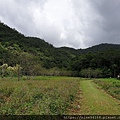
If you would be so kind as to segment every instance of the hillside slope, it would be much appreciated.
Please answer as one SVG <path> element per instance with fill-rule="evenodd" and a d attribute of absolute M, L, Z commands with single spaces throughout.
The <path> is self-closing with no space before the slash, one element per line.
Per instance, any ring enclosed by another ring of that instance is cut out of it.
<path fill-rule="evenodd" d="M 6 63 L 9 65 L 13 66 L 16 64 L 21 64 L 24 69 L 24 71 L 29 71 L 27 70 L 31 68 L 37 69 L 37 71 L 42 71 L 42 74 L 46 73 L 46 70 L 51 69 L 52 72 L 56 73 L 57 70 L 59 74 L 59 71 L 64 71 L 66 75 L 65 71 L 69 71 L 69 74 L 73 73 L 78 76 L 81 69 L 90 68 L 88 67 L 93 67 L 94 69 L 98 68 L 102 68 L 103 65 L 105 69 L 109 69 L 110 68 L 111 60 L 113 65 L 116 64 L 119 68 L 119 55 L 120 45 L 106 44 L 102 44 L 98 45 L 85 49 L 78 49 L 70 48 L 66 47 L 56 48 L 54 46 L 47 42 L 42 39 L 34 37 L 27 37 L 16 30 L 11 28 L 3 23 L 0 23 L 0 65 L 4 64 L 2 63 Z M 99 65 L 94 63 L 101 61 Z M 106 56 L 110 57 L 109 58 L 109 61 L 107 60 Z M 23 73 L 28 74 L 28 72 Z M 95 65 L 91 66 L 91 64 Z M 118 69 L 117 72 L 119 72 Z M 116 55 L 117 52 L 117 57 Z M 37 73 L 40 74 L 39 72 Z"/>
<path fill-rule="evenodd" d="M 12 47 L 12 49 L 17 49 L 17 51 L 20 50 L 18 51 L 26 52 L 33 55 L 34 56 L 38 56 L 41 61 L 43 62 L 43 66 L 47 67 L 48 68 L 59 66 L 57 67 L 61 66 L 56 64 L 52 66 L 49 64 L 53 61 L 55 64 L 55 61 L 59 61 L 61 59 L 65 60 L 64 58 L 68 59 L 74 55 L 70 55 L 72 54 L 66 51 L 60 50 L 59 50 L 52 45 L 39 38 L 31 37 L 27 37 L 13 29 L 2 23 L 0 23 L 0 35 L 1 51 L 1 55 L 2 53 L 2 47 L 7 49 L 7 51 L 4 50 L 4 54 L 11 54 L 7 52 L 8 50 L 11 51 L 11 48 L 9 47 Z M 48 64 L 50 65 L 46 65 L 46 62 L 50 63 Z M 4 62 L 9 62 L 5 60 Z M 1 57 L 0 59 L 2 59 L 2 55 Z M 5 58 L 7 57 L 5 56 L 4 56 Z M 66 55 L 67 57 L 67 58 L 65 57 Z M 63 60 L 60 61 L 61 62 Z"/>

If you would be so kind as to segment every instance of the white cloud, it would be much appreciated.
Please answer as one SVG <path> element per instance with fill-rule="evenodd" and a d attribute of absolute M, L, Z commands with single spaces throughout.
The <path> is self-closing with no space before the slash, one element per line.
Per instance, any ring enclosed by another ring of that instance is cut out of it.
<path fill-rule="evenodd" d="M 67 46 L 77 48 L 83 48 L 91 46 L 97 44 L 105 42 L 116 43 L 120 43 L 119 41 L 120 35 L 120 23 L 119 25 L 120 17 L 119 13 L 120 7 L 120 1 L 118 0 L 115 1 L 113 0 L 63 0 L 0 0 L 0 19 L 4 22 L 10 26 L 15 28 L 24 34 L 30 36 L 34 36 L 42 38 L 51 43 L 55 46 Z"/>

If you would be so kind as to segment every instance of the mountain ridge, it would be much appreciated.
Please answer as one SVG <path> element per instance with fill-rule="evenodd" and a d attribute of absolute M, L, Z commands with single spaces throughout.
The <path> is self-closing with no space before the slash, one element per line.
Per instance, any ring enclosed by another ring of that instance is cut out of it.
<path fill-rule="evenodd" d="M 15 28 L 12 28 L 5 24 L 1 22 L 0 22 L 0 24 L 2 24 L 2 29 L 0 25 L 0 30 L 3 29 L 3 28 L 6 29 L 6 26 L 9 30 L 13 30 L 14 32 L 11 33 L 14 34 L 15 33 L 15 34 L 19 34 L 20 36 L 22 36 L 22 37 L 26 37 L 26 38 L 33 38 L 33 39 L 37 39 L 38 40 L 38 39 L 54 47 L 54 48 L 56 48 L 56 49 L 68 49 L 68 50 L 80 51 L 81 50 L 83 51 L 83 50 L 89 49 L 89 50 L 94 48 L 96 48 L 96 50 L 99 48 L 99 46 L 101 46 L 105 48 L 106 47 L 106 48 L 109 48 L 109 47 L 112 48 L 113 47 L 113 48 L 120 47 L 120 44 L 113 44 L 113 43 L 101 43 L 101 44 L 93 45 L 93 46 L 84 49 L 80 48 L 77 49 L 76 48 L 68 47 L 67 46 L 55 47 L 55 46 L 53 46 L 51 43 L 45 41 L 45 40 L 37 37 L 30 37 L 30 36 L 26 36 L 25 35 L 17 31 Z M 16 32 L 16 33 L 15 32 Z M 34 42 L 35 42 L 35 41 Z M 107 46 L 107 47 L 106 46 Z"/>
<path fill-rule="evenodd" d="M 102 69 L 103 65 L 108 71 L 111 68 L 112 75 L 113 74 L 112 70 L 113 68 L 111 64 L 116 64 L 119 66 L 120 65 L 118 59 L 119 61 L 120 45 L 118 44 L 114 44 L 104 43 L 97 45 L 84 49 L 78 49 L 67 47 L 58 47 L 60 48 L 55 47 L 51 44 L 42 39 L 35 37 L 27 37 L 16 30 L 11 28 L 3 23 L 0 23 L 0 65 L 4 64 L 2 63 L 6 63 L 9 65 L 14 66 L 15 64 L 19 64 L 23 67 L 24 73 L 24 74 L 29 75 L 33 73 L 37 75 L 46 75 L 44 74 L 50 75 L 52 74 L 67 75 L 79 76 L 79 72 L 83 69 L 90 68 L 94 69 L 98 68 Z M 109 56 L 110 61 L 107 61 L 108 58 L 105 57 Z M 100 63 L 98 64 L 97 62 L 99 59 Z M 119 69 L 115 71 L 119 72 Z M 114 59 L 113 57 L 112 55 L 114 55 Z M 30 71 L 33 70 L 33 72 Z M 111 62 L 113 59 L 112 63 Z M 58 72 L 55 71 L 60 71 Z"/>

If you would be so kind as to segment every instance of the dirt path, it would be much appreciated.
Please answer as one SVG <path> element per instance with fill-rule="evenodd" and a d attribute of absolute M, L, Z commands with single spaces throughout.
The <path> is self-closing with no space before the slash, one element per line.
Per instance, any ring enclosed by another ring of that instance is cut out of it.
<path fill-rule="evenodd" d="M 78 97 L 73 105 L 75 105 L 74 109 L 72 110 L 70 114 L 77 115 L 75 114 L 80 115 L 120 115 L 120 101 L 113 98 L 105 92 L 103 90 L 99 89 L 98 89 L 97 85 L 90 80 L 84 80 L 80 82 L 81 93 L 77 95 L 79 96 Z M 78 99 L 79 97 L 79 101 Z"/>

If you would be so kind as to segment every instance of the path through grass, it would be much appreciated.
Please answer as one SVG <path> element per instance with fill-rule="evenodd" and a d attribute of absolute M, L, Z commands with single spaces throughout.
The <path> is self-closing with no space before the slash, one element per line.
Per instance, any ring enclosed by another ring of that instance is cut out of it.
<path fill-rule="evenodd" d="M 112 98 L 111 96 L 106 93 L 102 90 L 97 88 L 97 85 L 95 83 L 94 84 L 92 80 L 83 80 L 80 85 L 82 92 L 83 92 L 81 102 L 81 111 L 80 111 L 81 113 L 79 114 L 90 115 L 120 115 L 120 101 Z"/>

